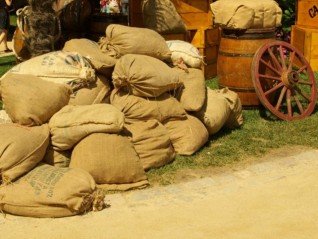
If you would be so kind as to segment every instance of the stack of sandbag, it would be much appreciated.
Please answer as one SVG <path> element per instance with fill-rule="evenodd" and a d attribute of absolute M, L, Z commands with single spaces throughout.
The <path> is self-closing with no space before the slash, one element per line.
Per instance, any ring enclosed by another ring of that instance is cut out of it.
<path fill-rule="evenodd" d="M 227 29 L 252 29 L 273 28 L 281 26 L 282 11 L 277 2 L 273 0 L 256 1 L 254 0 L 219 0 L 209 4 L 213 15 L 214 20 L 214 24 Z"/>
<path fill-rule="evenodd" d="M 172 56 L 173 48 L 158 33 L 150 29 L 136 28 L 112 24 L 107 27 L 105 36 L 98 43 L 87 39 L 74 39 L 65 43 L 64 49 L 33 58 L 16 66 L 3 76 L 0 81 L 0 90 L 4 108 L 1 113 L 0 125 L 4 125 L 3 151 L 7 150 L 6 145 L 11 145 L 10 137 L 5 137 L 12 134 L 10 126 L 31 134 L 38 129 L 46 129 L 45 137 L 34 136 L 34 141 L 45 139 L 41 145 L 31 147 L 32 140 L 23 146 L 23 155 L 28 155 L 27 150 L 38 154 L 30 159 L 13 158 L 20 163 L 12 165 L 12 169 L 21 164 L 23 169 L 11 175 L 11 167 L 2 156 L 0 158 L 3 185 L 0 189 L 0 204 L 3 211 L 16 214 L 42 217 L 47 216 L 58 217 L 78 214 L 102 207 L 100 190 L 125 190 L 147 187 L 149 183 L 146 172 L 151 169 L 161 167 L 173 161 L 176 155 L 192 155 L 205 145 L 211 134 L 216 134 L 222 127 L 235 128 L 240 127 L 243 122 L 241 105 L 237 94 L 227 89 L 213 90 L 206 87 L 203 73 L 197 63 L 192 64 L 196 56 L 188 54 L 189 44 L 178 48 L 183 50 L 184 55 Z M 12 145 L 20 145 L 29 136 L 25 136 Z M 21 192 L 29 194 L 22 201 L 18 199 Z M 60 207 L 53 208 L 54 201 L 59 203 Z M 68 203 L 67 197 L 72 198 L 72 203 Z M 38 209 L 30 210 L 33 206 Z M 79 178 L 78 182 L 73 178 Z"/>

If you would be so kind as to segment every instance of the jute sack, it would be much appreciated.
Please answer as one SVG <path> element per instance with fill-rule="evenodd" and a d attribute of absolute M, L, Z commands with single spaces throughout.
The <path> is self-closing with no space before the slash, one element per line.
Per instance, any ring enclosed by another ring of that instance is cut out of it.
<path fill-rule="evenodd" d="M 72 150 L 68 150 L 60 151 L 56 150 L 51 146 L 53 145 L 49 145 L 47 149 L 43 159 L 42 162 L 44 162 L 50 165 L 57 167 L 69 167 L 71 156 Z"/>
<path fill-rule="evenodd" d="M 88 60 L 96 71 L 97 72 L 104 75 L 108 77 L 111 77 L 112 72 L 117 60 L 115 58 L 103 53 L 100 48 L 98 43 L 94 41 L 84 38 L 81 38 L 77 39 L 73 39 L 66 41 L 62 50 L 68 52 L 78 52 Z"/>
<path fill-rule="evenodd" d="M 178 99 L 182 106 L 186 111 L 197 111 L 201 109 L 206 99 L 206 91 L 205 78 L 203 73 L 201 69 L 189 68 L 187 72 L 177 67 L 172 69 L 179 74 L 179 80 L 183 83 L 183 87 L 176 91 L 175 97 Z"/>
<path fill-rule="evenodd" d="M 152 120 L 142 121 L 137 121 L 130 124 L 125 124 L 125 129 L 130 137 L 135 149 L 139 156 L 143 166 L 144 170 L 147 170 L 160 167 L 174 160 L 175 152 L 170 140 L 169 134 L 166 128 L 160 123 L 157 120 L 153 119 Z"/>
<path fill-rule="evenodd" d="M 141 4 L 143 21 L 145 27 L 152 29 L 161 34 L 174 33 L 183 33 L 187 31 L 186 27 L 176 9 L 173 3 L 169 0 L 143 0 Z"/>
<path fill-rule="evenodd" d="M 151 56 L 161 60 L 167 60 L 171 58 L 171 53 L 166 43 L 164 38 L 158 33 L 152 29 L 133 27 L 126 26 L 118 24 L 109 24 L 106 29 L 106 37 L 101 37 L 98 43 L 101 49 L 104 53 L 116 58 L 119 58 L 127 54 L 138 54 Z"/>
<path fill-rule="evenodd" d="M 52 117 L 49 122 L 49 126 L 51 135 L 51 143 L 54 149 L 59 150 L 67 150 L 71 148 L 89 134 L 98 132 L 107 133 L 117 133 L 124 127 L 124 114 L 110 104 L 94 104 L 92 105 L 84 105 L 76 106 L 68 105 L 63 108 Z"/>
<path fill-rule="evenodd" d="M 82 55 L 77 52 L 54 51 L 38 56 L 34 57 L 15 66 L 8 71 L 17 74 L 25 74 L 37 76 L 47 81 L 51 81 L 57 83 L 65 84 L 69 84 L 73 89 L 77 89 L 82 87 L 88 85 L 96 80 L 95 71 L 89 62 Z"/>
<path fill-rule="evenodd" d="M 232 29 L 269 28 L 273 28 L 281 26 L 282 11 L 277 2 L 273 0 L 256 1 L 250 0 L 242 0 L 238 1 L 226 0 L 218 0 L 218 1 L 211 3 L 210 6 L 212 13 L 214 17 L 214 23 L 224 28 Z"/>
<path fill-rule="evenodd" d="M 117 89 L 124 89 L 130 93 L 136 96 L 147 97 L 157 97 L 162 94 L 169 91 L 174 91 L 178 89 L 182 84 L 177 74 L 164 62 L 152 57 L 144 55 L 128 54 L 124 56 L 116 63 L 112 76 L 114 87 Z"/>
<path fill-rule="evenodd" d="M 1 85 L 2 97 L 6 112 L 7 112 L 13 122 L 29 126 L 40 125 L 47 122 L 53 115 L 63 107 L 68 104 L 70 98 L 71 90 L 67 85 L 52 83 L 54 82 L 48 82 L 32 75 L 27 75 L 8 73 L 1 81 Z"/>
<path fill-rule="evenodd" d="M 203 62 L 203 57 L 195 46 L 188 42 L 180 40 L 168 40 L 166 42 L 171 52 L 171 59 L 173 63 L 178 62 L 181 58 L 185 64 L 191 68 L 200 68 L 204 61 Z"/>
<path fill-rule="evenodd" d="M 97 73 L 96 76 L 96 82 L 92 83 L 89 85 L 75 91 L 71 94 L 69 102 L 70 105 L 86 105 L 102 103 L 109 103 L 109 97 L 112 89 L 111 80 L 109 80 L 106 76 Z"/>
<path fill-rule="evenodd" d="M 134 121 L 155 119 L 161 122 L 171 118 L 178 119 L 182 119 L 186 118 L 186 112 L 178 101 L 168 93 L 164 93 L 157 97 L 146 98 L 137 96 L 131 95 L 122 91 L 113 90 L 111 94 L 110 100 L 111 104 L 119 110 L 124 113 L 126 122 L 130 121 Z"/>
<path fill-rule="evenodd" d="M 89 135 L 82 140 L 74 147 L 71 158 L 70 167 L 73 168 L 82 168 L 92 175 L 99 187 L 109 190 L 126 190 L 134 188 L 141 188 L 146 186 L 149 184 L 140 160 L 133 146 L 128 137 L 115 134 L 99 133 L 94 133 Z"/>
<path fill-rule="evenodd" d="M 224 125 L 225 127 L 233 129 L 233 128 L 237 128 L 243 125 L 244 120 L 243 117 L 242 106 L 241 101 L 237 93 L 231 90 L 230 90 L 226 87 L 216 91 L 220 93 L 224 96 L 228 103 L 230 108 L 230 113 L 228 118 Z"/>
<path fill-rule="evenodd" d="M 9 123 L 13 123 L 11 119 L 5 110 L 0 110 L 0 124 Z"/>
<path fill-rule="evenodd" d="M 41 164 L 32 170 L 12 184 L 0 187 L 0 207 L 1 211 L 16 215 L 41 218 L 54 218 L 70 216 L 86 213 L 93 210 L 96 211 L 102 210 L 105 206 L 104 200 L 105 196 L 100 190 L 96 188 L 96 184 L 90 174 L 81 169 L 60 168 L 45 164 Z"/>
<path fill-rule="evenodd" d="M 164 123 L 164 125 L 168 131 L 170 139 L 175 150 L 176 154 L 185 155 L 192 155 L 202 147 L 208 140 L 209 134 L 203 123 L 198 119 L 192 115 L 188 115 L 187 119 L 183 120 L 169 120 Z"/>
<path fill-rule="evenodd" d="M 199 111 L 195 112 L 193 112 L 194 117 L 195 116 L 203 122 L 207 129 L 210 135 L 215 134 L 223 127 L 225 123 L 228 119 L 231 112 L 230 106 L 229 105 L 224 95 L 217 90 L 213 90 L 209 88 L 207 88 L 207 95 L 206 100 L 203 106 Z"/>
<path fill-rule="evenodd" d="M 49 144 L 49 129 L 47 124 L 39 126 L 28 127 L 11 123 L 13 124 L 0 124 L 0 184 L 7 184 L 13 181 L 20 176 L 26 173 L 36 166 L 43 158 L 45 154 L 47 148 Z"/>

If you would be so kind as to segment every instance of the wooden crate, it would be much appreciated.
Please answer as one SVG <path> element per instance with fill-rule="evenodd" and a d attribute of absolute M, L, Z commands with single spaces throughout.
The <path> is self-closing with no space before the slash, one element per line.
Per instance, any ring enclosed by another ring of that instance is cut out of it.
<path fill-rule="evenodd" d="M 181 17 L 185 25 L 189 28 L 211 27 L 213 24 L 212 17 L 212 13 L 210 9 L 210 3 L 212 3 L 212 0 L 172 0 L 175 6 L 177 11 Z"/>
<path fill-rule="evenodd" d="M 311 28 L 318 28 L 318 1 L 316 0 L 298 0 L 297 2 L 296 9 L 297 13 L 296 18 L 296 25 L 303 26 Z"/>
<path fill-rule="evenodd" d="M 291 37 L 291 44 L 297 48 L 304 56 L 311 66 L 312 70 L 317 71 L 318 71 L 318 29 L 314 28 L 307 28 L 302 26 L 294 25 L 292 26 Z"/>
<path fill-rule="evenodd" d="M 204 27 L 200 27 L 200 28 L 189 29 L 188 32 L 188 41 L 198 48 L 203 48 L 208 46 L 212 46 L 216 44 L 219 44 L 221 36 L 221 32 L 219 28 L 217 27 L 207 27 L 209 28 Z"/>
<path fill-rule="evenodd" d="M 204 56 L 204 61 L 205 63 L 201 68 L 204 74 L 206 80 L 207 80 L 216 76 L 217 76 L 217 65 L 218 47 L 219 47 L 218 44 L 216 44 L 214 45 L 209 46 L 202 48 L 198 48 L 199 51 L 202 56 Z"/>

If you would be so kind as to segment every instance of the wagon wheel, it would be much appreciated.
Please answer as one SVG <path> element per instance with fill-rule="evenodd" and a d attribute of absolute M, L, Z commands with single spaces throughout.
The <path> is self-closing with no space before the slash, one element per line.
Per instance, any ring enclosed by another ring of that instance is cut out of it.
<path fill-rule="evenodd" d="M 258 49 L 253 59 L 252 66 L 252 78 L 256 93 L 263 106 L 280 119 L 287 120 L 295 120 L 302 119 L 310 115 L 313 111 L 315 107 L 317 94 L 315 76 L 309 64 L 299 50 L 287 43 L 282 41 L 273 41 L 273 42 L 265 44 Z"/>

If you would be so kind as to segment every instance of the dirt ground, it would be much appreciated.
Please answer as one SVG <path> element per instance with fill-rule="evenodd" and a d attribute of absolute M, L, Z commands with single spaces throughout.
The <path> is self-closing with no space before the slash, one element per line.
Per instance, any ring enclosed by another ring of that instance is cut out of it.
<path fill-rule="evenodd" d="M 106 202 L 112 206 L 99 212 L 92 212 L 84 215 L 65 218 L 31 218 L 8 215 L 0 218 L 0 225 L 1 239 L 14 239 L 18 238 L 31 239 L 67 239 L 71 238 L 82 239 L 90 238 L 103 239 L 165 238 L 203 239 L 207 238 L 230 239 L 268 238 L 291 239 L 313 239 L 318 238 L 318 173 L 318 150 L 304 147 L 290 147 L 272 151 L 260 159 L 249 159 L 234 165 L 219 168 L 200 170 L 184 170 L 175 175 L 175 183 L 168 186 L 155 186 L 145 189 L 107 195 Z"/>

